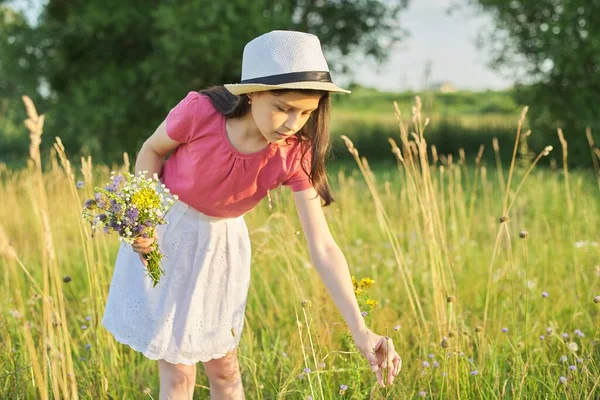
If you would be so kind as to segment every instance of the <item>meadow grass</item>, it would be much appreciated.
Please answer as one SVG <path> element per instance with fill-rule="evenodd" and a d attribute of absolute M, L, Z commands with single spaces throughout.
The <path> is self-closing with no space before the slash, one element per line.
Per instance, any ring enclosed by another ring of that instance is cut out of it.
<path fill-rule="evenodd" d="M 498 148 L 482 149 L 494 153 L 498 163 L 483 163 L 481 154 L 439 154 L 425 143 L 428 120 L 422 117 L 419 99 L 410 114 L 411 126 L 404 124 L 397 108 L 398 134 L 386 144 L 398 163 L 390 168 L 374 169 L 347 137 L 343 139 L 356 164 L 331 167 L 330 171 L 336 202 L 324 209 L 333 233 L 356 279 L 355 292 L 370 327 L 377 333 L 392 336 L 404 366 L 393 387 L 379 388 L 366 361 L 358 354 L 344 324 L 310 260 L 290 193 L 277 189 L 246 217 L 253 245 L 252 279 L 239 355 L 248 399 L 318 399 L 491 398 L 572 398 L 595 399 L 600 396 L 600 236 L 600 184 L 598 168 L 572 173 L 567 169 L 568 145 L 562 136 L 563 148 L 532 155 L 524 150 L 529 133 L 522 130 L 525 109 L 518 125 L 509 169 L 502 169 Z M 90 158 L 82 158 L 76 167 L 68 160 L 58 137 L 49 160 L 40 159 L 39 148 L 44 120 L 26 100 L 31 143 L 28 169 L 14 170 L 0 166 L 0 266 L 4 300 L 0 306 L 0 398 L 55 399 L 158 398 L 158 365 L 114 340 L 100 325 L 119 241 L 114 236 L 98 235 L 93 240 L 79 213 L 86 194 L 75 187 L 79 180 L 88 188 L 105 184 L 112 170 L 132 171 L 128 157 L 116 165 L 94 165 Z M 535 169 L 535 164 L 550 151 L 559 153 L 564 168 Z M 208 398 L 208 380 L 200 367 L 195 398 Z"/>

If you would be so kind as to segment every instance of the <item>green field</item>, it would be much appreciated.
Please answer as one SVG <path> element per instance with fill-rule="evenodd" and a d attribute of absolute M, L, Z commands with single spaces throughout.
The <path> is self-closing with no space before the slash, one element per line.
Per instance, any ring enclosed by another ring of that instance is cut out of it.
<path fill-rule="evenodd" d="M 476 154 L 433 159 L 425 149 L 418 117 L 416 126 L 397 134 L 398 162 L 372 168 L 360 159 L 330 166 L 335 202 L 325 209 L 329 224 L 357 280 L 370 277 L 375 283 L 358 297 L 373 331 L 392 336 L 404 366 L 393 387 L 379 389 L 366 361 L 357 353 L 336 310 L 310 261 L 290 194 L 285 189 L 272 192 L 273 210 L 266 201 L 246 216 L 253 244 L 253 272 L 244 330 L 239 351 L 245 388 L 248 399 L 359 399 L 462 398 L 596 399 L 600 397 L 600 246 L 600 188 L 596 169 L 577 171 L 536 167 L 517 150 L 514 168 L 496 168 L 496 163 L 475 164 Z M 130 164 L 112 166 L 69 163 L 59 147 L 43 173 L 32 162 L 29 169 L 0 168 L 0 266 L 4 296 L 0 316 L 0 399 L 45 398 L 118 399 L 158 398 L 158 371 L 155 363 L 117 342 L 99 325 L 119 243 L 116 237 L 101 235 L 92 240 L 79 215 L 85 195 L 74 186 L 81 179 L 89 187 L 105 184 L 112 169 L 131 170 Z M 198 399 L 208 397 L 208 381 L 200 369 L 195 394 Z M 552 156 L 562 161 L 561 148 L 556 148 L 547 156 L 540 155 L 532 162 Z M 392 154 L 385 138 L 372 145 Z M 513 143 L 503 143 L 497 154 L 513 152 Z M 408 100 L 400 109 L 411 116 Z M 378 302 L 374 308 L 365 304 L 370 299 Z M 367 117 L 346 113 L 348 119 Z M 340 395 L 340 384 L 349 388 Z M 513 139 L 517 126 L 513 115 Z"/>

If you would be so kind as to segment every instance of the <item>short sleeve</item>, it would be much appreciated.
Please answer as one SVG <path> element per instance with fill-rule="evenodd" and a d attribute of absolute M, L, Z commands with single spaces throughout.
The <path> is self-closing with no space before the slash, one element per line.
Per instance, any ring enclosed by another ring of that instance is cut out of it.
<path fill-rule="evenodd" d="M 312 186 L 310 182 L 309 177 L 302 167 L 300 161 L 295 162 L 295 169 L 282 184 L 289 186 L 292 191 L 296 192 L 308 189 Z M 304 156 L 303 162 L 305 167 L 306 171 L 311 172 L 312 157 L 310 149 Z M 302 157 L 299 151 L 298 158 Z"/>
<path fill-rule="evenodd" d="M 172 139 L 178 142 L 183 143 L 189 142 L 192 138 L 197 128 L 199 114 L 202 113 L 204 103 L 203 96 L 197 92 L 189 92 L 186 97 L 179 102 L 169 113 L 166 118 L 166 127 L 167 135 Z"/>

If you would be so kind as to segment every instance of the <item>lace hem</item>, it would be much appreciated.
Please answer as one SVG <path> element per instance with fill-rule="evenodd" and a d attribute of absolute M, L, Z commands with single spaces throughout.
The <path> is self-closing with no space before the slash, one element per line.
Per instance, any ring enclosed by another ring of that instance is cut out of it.
<path fill-rule="evenodd" d="M 216 355 L 208 355 L 208 354 L 199 356 L 197 360 L 193 360 L 179 356 L 171 354 L 168 352 L 153 352 L 149 350 L 143 345 L 136 341 L 127 339 L 124 337 L 112 331 L 105 327 L 113 336 L 116 341 L 128 346 L 135 351 L 142 353 L 147 358 L 154 361 L 164 360 L 172 364 L 181 364 L 189 366 L 195 365 L 199 362 L 204 362 L 225 357 L 230 352 L 234 350 L 238 347 L 239 343 L 225 351 L 216 352 Z"/>

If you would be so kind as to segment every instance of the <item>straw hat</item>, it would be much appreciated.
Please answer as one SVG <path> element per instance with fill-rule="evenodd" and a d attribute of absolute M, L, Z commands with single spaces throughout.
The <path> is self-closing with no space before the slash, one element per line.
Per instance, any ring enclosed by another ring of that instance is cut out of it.
<path fill-rule="evenodd" d="M 246 44 L 243 53 L 241 82 L 237 84 L 227 84 L 223 85 L 232 93 L 238 95 L 253 92 L 277 89 L 312 89 L 336 92 L 351 93 L 335 85 L 332 81 L 327 63 L 322 52 L 320 41 L 317 36 L 308 33 L 293 31 L 275 30 L 257 37 Z"/>

